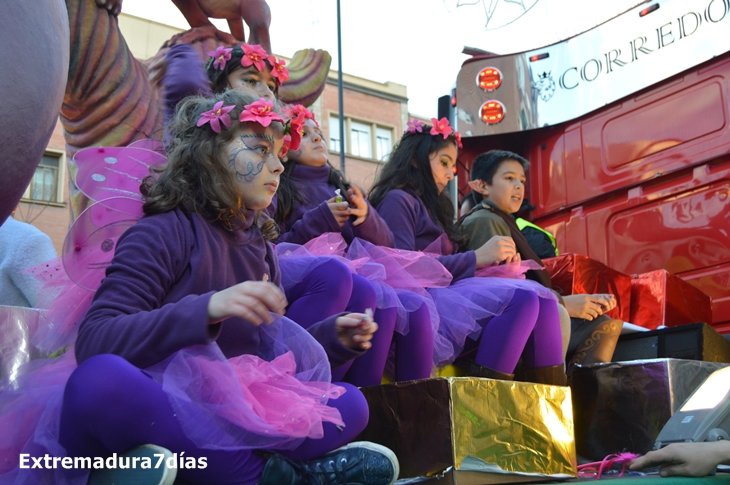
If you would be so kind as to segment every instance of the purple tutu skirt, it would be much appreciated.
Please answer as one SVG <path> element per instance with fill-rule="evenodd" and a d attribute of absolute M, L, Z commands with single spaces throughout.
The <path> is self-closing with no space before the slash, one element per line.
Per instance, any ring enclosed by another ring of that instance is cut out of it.
<path fill-rule="evenodd" d="M 524 262 L 486 268 L 477 272 L 480 276 L 460 280 L 445 288 L 429 288 L 428 291 L 434 301 L 440 317 L 439 334 L 449 345 L 434 349 L 434 365 L 441 366 L 452 363 L 463 351 L 467 337 L 477 341 L 485 325 L 489 319 L 502 313 L 513 297 L 515 290 L 525 290 L 534 292 L 541 298 L 558 301 L 552 291 L 538 283 L 524 278 L 526 270 L 535 269 L 536 262 Z"/>

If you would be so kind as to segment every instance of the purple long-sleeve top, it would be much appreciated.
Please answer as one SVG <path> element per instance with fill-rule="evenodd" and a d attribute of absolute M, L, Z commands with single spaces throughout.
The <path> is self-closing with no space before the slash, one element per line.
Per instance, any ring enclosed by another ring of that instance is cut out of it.
<path fill-rule="evenodd" d="M 328 183 L 330 168 L 327 164 L 319 168 L 297 164 L 291 171 L 291 183 L 296 186 L 304 202 L 294 201 L 292 210 L 287 219 L 280 226 L 281 234 L 276 242 L 287 242 L 302 244 L 327 232 L 341 232 L 346 242 L 350 244 L 356 236 L 377 245 L 393 247 L 393 236 L 387 224 L 373 207 L 368 203 L 368 216 L 361 224 L 354 226 L 351 220 L 347 221 L 344 226 L 340 227 L 328 206 L 326 201 L 335 196 L 336 187 Z M 275 212 L 275 206 L 272 202 L 270 215 Z"/>
<path fill-rule="evenodd" d="M 177 209 L 166 213 L 144 217 L 119 238 L 112 262 L 80 327 L 75 349 L 78 363 L 98 354 L 109 353 L 121 356 L 138 367 L 147 367 L 188 346 L 217 342 L 226 357 L 255 353 L 259 340 L 255 326 L 240 318 L 232 317 L 213 325 L 208 325 L 208 304 L 212 294 L 247 280 L 280 282 L 278 263 L 271 244 L 267 243 L 256 226 L 252 225 L 253 213 L 249 214 L 246 224 L 234 233 L 206 221 L 200 216 Z M 344 347 L 338 339 L 335 326 L 336 315 L 307 329 L 324 348 L 334 368 L 362 354 Z"/>
<path fill-rule="evenodd" d="M 176 44 L 166 54 L 166 71 L 163 77 L 165 112 L 165 123 L 171 119 L 178 103 L 188 96 L 194 95 L 209 96 L 213 95 L 208 77 L 198 54 L 190 44 Z"/>
<path fill-rule="evenodd" d="M 454 281 L 473 276 L 476 268 L 476 256 L 473 250 L 456 254 L 458 248 L 446 237 L 441 237 L 446 233 L 432 217 L 421 199 L 403 190 L 396 189 L 388 192 L 377 207 L 378 211 L 391 229 L 394 239 L 394 247 L 400 249 L 423 251 L 437 239 L 441 239 L 439 247 L 441 254 L 438 259 L 452 275 Z"/>

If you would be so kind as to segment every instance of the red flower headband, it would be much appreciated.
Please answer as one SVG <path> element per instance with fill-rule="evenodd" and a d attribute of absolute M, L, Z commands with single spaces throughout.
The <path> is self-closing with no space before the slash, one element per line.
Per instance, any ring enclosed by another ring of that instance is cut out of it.
<path fill-rule="evenodd" d="M 285 61 L 267 53 L 260 45 L 241 44 L 239 48 L 242 50 L 241 67 L 248 67 L 253 65 L 258 71 L 264 71 L 266 67 L 267 60 L 271 67 L 271 74 L 280 85 L 289 79 L 289 72 L 285 65 Z M 234 48 L 227 48 L 220 46 L 214 51 L 209 51 L 207 54 L 213 58 L 213 68 L 223 70 L 227 62 L 231 60 Z"/>
<path fill-rule="evenodd" d="M 444 140 L 452 136 L 457 144 L 458 148 L 463 148 L 460 133 L 454 131 L 446 117 L 444 117 L 440 120 L 433 118 L 431 120 L 433 125 L 429 133 L 434 136 L 442 135 Z M 406 132 L 411 134 L 422 133 L 426 124 L 415 118 L 408 122 Z"/>
<path fill-rule="evenodd" d="M 290 119 L 287 128 L 287 133 L 285 137 L 284 145 L 281 156 L 284 156 L 290 149 L 295 150 L 299 148 L 303 132 L 304 125 L 307 119 L 312 120 L 318 127 L 319 125 L 315 118 L 314 114 L 301 104 L 296 105 L 288 105 L 283 109 L 284 115 Z"/>

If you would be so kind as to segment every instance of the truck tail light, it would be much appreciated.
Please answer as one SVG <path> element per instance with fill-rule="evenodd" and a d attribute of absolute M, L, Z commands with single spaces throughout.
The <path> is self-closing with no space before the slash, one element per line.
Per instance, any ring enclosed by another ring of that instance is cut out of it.
<path fill-rule="evenodd" d="M 457 103 L 456 88 L 452 88 L 451 92 L 451 96 L 450 101 L 452 107 L 456 107 Z"/>
<path fill-rule="evenodd" d="M 490 124 L 494 124 L 498 123 L 502 121 L 505 115 L 506 111 L 505 106 L 500 101 L 494 100 L 489 100 L 482 105 L 480 109 L 480 114 L 481 118 L 485 123 Z"/>
<path fill-rule="evenodd" d="M 640 17 L 643 17 L 653 12 L 658 9 L 659 9 L 660 5 L 657 3 L 643 9 L 639 12 Z"/>
<path fill-rule="evenodd" d="M 497 68 L 493 67 L 487 67 L 482 69 L 477 76 L 477 83 L 478 87 L 487 91 L 491 91 L 497 89 L 501 85 L 502 81 L 502 74 Z"/>

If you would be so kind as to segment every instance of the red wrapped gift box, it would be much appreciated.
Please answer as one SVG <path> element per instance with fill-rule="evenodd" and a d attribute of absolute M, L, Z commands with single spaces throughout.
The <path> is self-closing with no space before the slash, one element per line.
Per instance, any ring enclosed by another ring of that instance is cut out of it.
<path fill-rule="evenodd" d="M 712 309 L 711 298 L 697 288 L 665 270 L 661 269 L 650 272 L 631 276 L 631 309 L 629 321 L 646 328 L 655 329 L 661 325 L 670 327 L 699 322 L 712 323 Z"/>
<path fill-rule="evenodd" d="M 622 273 L 586 256 L 572 253 L 566 253 L 557 257 L 542 260 L 552 279 L 553 288 L 563 295 L 609 293 L 615 295 L 617 302 L 616 308 L 606 314 L 610 317 L 620 319 L 624 321 L 630 321 L 631 299 L 631 277 Z"/>

